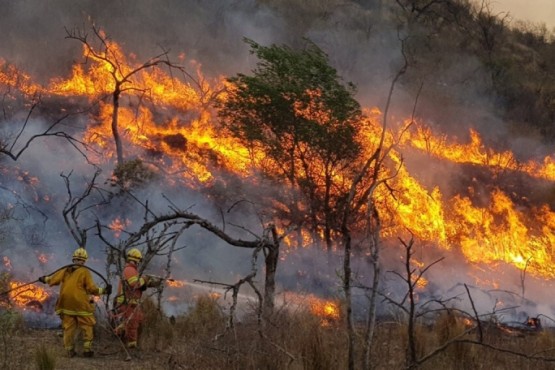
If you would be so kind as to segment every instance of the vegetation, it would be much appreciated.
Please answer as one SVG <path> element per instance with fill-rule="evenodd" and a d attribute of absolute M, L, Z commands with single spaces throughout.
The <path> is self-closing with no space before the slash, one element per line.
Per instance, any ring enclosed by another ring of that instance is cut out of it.
<path fill-rule="evenodd" d="M 35 354 L 35 361 L 37 370 L 51 370 L 55 369 L 56 365 L 56 359 L 49 349 L 42 343 L 39 348 L 36 349 Z"/>
<path fill-rule="evenodd" d="M 209 296 L 201 295 L 191 306 L 191 311 L 177 317 L 167 318 L 147 309 L 147 323 L 143 330 L 140 353 L 132 353 L 133 359 L 128 361 L 119 341 L 108 331 L 103 317 L 99 321 L 95 342 L 96 356 L 92 358 L 77 357 L 68 359 L 61 345 L 61 339 L 55 330 L 29 330 L 10 337 L 0 344 L 0 352 L 5 354 L 3 369 L 36 369 L 39 362 L 44 366 L 39 369 L 70 369 L 81 370 L 94 368 L 171 369 L 194 369 L 203 370 L 227 368 L 238 369 L 286 369 L 331 370 L 346 368 L 346 333 L 341 318 L 324 320 L 303 309 L 292 310 L 283 307 L 272 316 L 267 340 L 260 340 L 255 315 L 249 312 L 233 330 L 225 331 L 225 320 L 216 301 Z M 472 369 L 481 368 L 504 369 L 510 368 L 529 369 L 552 369 L 552 363 L 541 359 L 554 355 L 555 333 L 550 330 L 540 331 L 502 331 L 494 322 L 484 323 L 484 342 L 503 351 L 494 351 L 490 347 L 476 344 L 478 331 L 465 332 L 468 328 L 465 321 L 454 312 L 443 312 L 434 323 L 419 323 L 416 328 L 419 356 L 437 348 L 448 339 L 458 337 L 462 340 L 447 347 L 439 354 L 421 366 L 422 370 L 435 369 Z M 372 351 L 379 354 L 372 364 L 372 369 L 405 369 L 405 358 L 401 355 L 407 347 L 406 325 L 403 321 L 389 317 L 378 321 Z M 357 329 L 357 346 L 363 346 L 362 327 Z M 29 363 L 29 348 L 36 353 L 36 361 Z M 356 358 L 356 368 L 362 368 L 362 359 Z M 56 365 L 46 368 L 47 363 Z"/>
<path fill-rule="evenodd" d="M 323 48 L 305 38 L 298 46 L 280 45 L 263 46 L 252 40 L 245 40 L 258 61 L 251 75 L 241 73 L 227 79 L 225 97 L 216 108 L 224 127 L 249 150 L 258 175 L 281 191 L 256 198 L 246 192 L 235 198 L 251 203 L 261 225 L 257 232 L 225 219 L 230 212 L 221 212 L 221 226 L 184 209 L 170 198 L 167 214 L 139 191 L 159 180 L 142 159 L 126 159 L 120 128 L 119 103 L 141 71 L 165 66 L 182 71 L 167 60 L 165 52 L 127 72 L 104 33 L 94 26 L 93 33 L 101 48 L 94 48 L 83 32 L 68 32 L 67 37 L 81 42 L 92 59 L 111 66 L 112 126 L 117 161 L 110 184 L 122 190 L 117 196 L 96 183 L 100 171 L 86 184 L 70 184 L 70 175 L 61 175 L 65 182 L 68 200 L 61 213 L 77 245 L 87 246 L 88 234 L 94 233 L 106 247 L 107 276 L 121 270 L 122 257 L 127 249 L 137 246 L 145 251 L 143 270 L 154 260 L 170 277 L 177 250 L 184 248 L 179 238 L 196 226 L 229 246 L 251 249 L 251 270 L 243 276 L 233 276 L 234 282 L 203 282 L 224 285 L 234 297 L 231 313 L 224 311 L 213 296 L 199 296 L 182 315 L 169 317 L 161 311 L 160 300 L 144 302 L 145 318 L 139 353 L 132 353 L 134 369 L 359 369 L 432 369 L 519 368 L 550 369 L 555 361 L 555 333 L 551 330 L 523 330 L 500 326 L 494 314 L 486 321 L 477 314 L 457 311 L 439 297 L 427 302 L 419 296 L 417 284 L 431 265 L 412 267 L 413 242 L 400 241 L 406 249 L 404 274 L 397 274 L 406 290 L 400 302 L 380 290 L 380 216 L 373 195 L 378 186 L 384 185 L 395 176 L 395 167 L 386 175 L 384 169 L 388 150 L 384 138 L 389 105 L 396 87 L 403 87 L 415 101 L 422 97 L 424 104 L 414 104 L 424 117 L 438 118 L 442 110 L 430 106 L 466 105 L 464 92 L 455 96 L 446 92 L 460 89 L 487 97 L 495 113 L 509 124 L 513 134 L 538 135 L 544 142 L 555 143 L 555 56 L 553 35 L 540 28 L 508 27 L 506 18 L 494 15 L 486 2 L 477 5 L 467 0 L 398 0 L 387 5 L 378 1 L 347 2 L 355 7 L 351 25 L 380 25 L 396 31 L 399 53 L 385 106 L 380 144 L 369 149 L 356 134 L 365 118 L 352 83 L 344 84 Z M 341 316 L 326 320 L 310 311 L 310 303 L 295 309 L 274 303 L 281 242 L 295 230 L 299 247 L 323 244 L 330 255 L 334 249 L 343 251 L 340 277 L 343 296 Z M 99 320 L 96 359 L 64 359 L 57 332 L 25 330 L 20 314 L 4 306 L 0 296 L 0 351 L 2 368 L 87 369 L 91 367 L 126 368 L 126 352 L 103 317 Z M 350 258 L 362 250 L 375 274 L 371 286 L 356 286 L 365 292 L 364 319 L 354 317 L 352 295 L 354 280 Z M 342 1 L 299 3 L 292 31 L 302 35 L 308 24 L 325 24 Z M 74 137 L 48 129 L 25 140 L 18 134 L 11 139 L 0 138 L 0 160 L 6 157 L 16 161 L 37 137 L 59 136 L 74 144 Z M 238 293 L 243 285 L 251 287 L 257 299 L 238 320 L 235 314 Z M 461 55 L 478 62 L 459 75 L 451 76 Z M 379 297 L 394 307 L 390 316 L 375 317 Z M 126 217 L 137 204 L 142 218 L 135 220 L 113 219 L 113 208 Z M 288 13 L 292 2 L 260 1 L 278 12 Z M 361 41 L 375 30 L 369 27 L 360 32 Z M 183 147 L 187 137 L 177 135 L 178 146 Z M 0 287 L 5 291 L 8 277 L 1 276 Z M 86 188 L 79 197 L 73 190 L 80 185 Z M 36 361 L 29 363 L 29 348 L 33 349 Z M 32 112 L 31 108 L 20 133 L 24 132 Z M 0 238 L 9 237 L 9 230 L 1 229 Z M 7 211 L 0 221 L 14 217 Z M 65 119 L 65 115 L 54 122 L 52 128 Z M 264 283 L 256 280 L 261 269 Z M 310 239 L 301 233 L 309 229 Z"/>
<path fill-rule="evenodd" d="M 156 178 L 156 173 L 146 166 L 141 159 L 136 158 L 136 159 L 127 160 L 122 163 L 117 165 L 113 171 L 112 184 L 126 190 L 138 188 L 145 186 Z"/>
<path fill-rule="evenodd" d="M 7 309 L 4 303 L 0 300 L 0 355 L 1 353 L 0 362 L 0 366 L 7 369 L 10 364 L 10 359 L 11 355 L 17 348 L 17 344 L 13 342 L 13 337 L 17 335 L 18 336 L 22 334 L 25 328 L 21 314 L 15 310 Z"/>
<path fill-rule="evenodd" d="M 223 124 L 252 151 L 254 157 L 264 154 L 265 160 L 256 160 L 255 166 L 267 177 L 278 183 L 283 183 L 292 189 L 291 199 L 286 199 L 284 207 L 288 211 L 277 216 L 300 228 L 306 224 L 313 235 L 323 232 L 328 251 L 332 249 L 333 243 L 332 237 L 339 227 L 338 204 L 347 191 L 334 174 L 348 172 L 360 155 L 362 146 L 356 138 L 362 116 L 360 105 L 354 98 L 355 90 L 353 84 L 343 85 L 335 69 L 330 66 L 327 56 L 314 44 L 308 41 L 303 49 L 295 50 L 286 46 L 273 45 L 268 47 L 262 46 L 251 40 L 246 40 L 259 61 L 252 75 L 239 74 L 228 79 L 231 86 L 219 110 Z M 299 200 L 309 208 L 308 216 L 299 205 Z M 302 195 L 302 199 L 297 199 L 297 191 Z M 274 208 L 279 212 L 280 206 Z"/>

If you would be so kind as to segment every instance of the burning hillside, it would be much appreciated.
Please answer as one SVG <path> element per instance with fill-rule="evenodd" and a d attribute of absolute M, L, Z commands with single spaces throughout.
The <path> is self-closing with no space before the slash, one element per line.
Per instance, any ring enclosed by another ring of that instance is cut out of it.
<path fill-rule="evenodd" d="M 17 139 L 29 140 L 31 136 L 26 131 L 30 126 L 35 134 L 49 117 L 35 116 L 31 103 L 39 98 L 42 109 L 59 115 L 67 111 L 80 118 L 67 123 L 60 118 L 88 163 L 110 170 L 121 158 L 141 160 L 145 167 L 131 170 L 135 176 L 141 169 L 155 178 L 178 195 L 180 187 L 201 193 L 211 201 L 229 201 L 232 190 L 251 195 L 257 189 L 268 189 L 272 179 L 260 175 L 260 167 L 279 169 L 279 163 L 268 164 L 268 159 L 260 148 L 248 147 L 220 126 L 214 102 L 228 99 L 229 86 L 224 77 L 211 79 L 204 76 L 200 63 L 181 56 L 179 64 L 169 63 L 163 55 L 144 61 L 139 61 L 133 51 L 108 38 L 103 31 L 94 29 L 101 46 L 96 46 L 79 34 L 70 32 L 68 38 L 81 43 L 83 63 L 75 63 L 66 75 L 56 77 L 44 84 L 4 59 L 0 60 L 0 84 L 6 113 L 3 148 L 12 150 Z M 389 179 L 386 186 L 376 188 L 375 199 L 382 225 L 381 235 L 385 246 L 395 244 L 398 236 L 413 235 L 422 247 L 422 265 L 427 259 L 425 248 L 433 255 L 439 253 L 465 259 L 460 263 L 488 267 L 487 274 L 507 265 L 540 280 L 549 281 L 555 276 L 553 246 L 555 239 L 555 216 L 548 198 L 528 193 L 530 189 L 548 195 L 555 179 L 555 157 L 520 160 L 511 150 L 488 148 L 477 130 L 469 130 L 467 140 L 448 137 L 423 121 L 404 118 L 392 123 L 382 133 L 384 117 L 379 108 L 367 106 L 357 125 L 357 140 L 363 144 L 362 156 L 352 163 L 353 168 L 362 168 L 365 159 L 371 157 L 379 145 L 389 149 L 381 177 Z M 26 169 L 20 171 L 18 163 L 3 161 L 0 168 L 4 174 L 3 188 L 13 188 L 21 180 L 36 193 L 34 201 L 60 201 L 64 195 Z M 285 238 L 284 264 L 295 251 L 310 247 L 320 251 L 326 237 L 318 225 L 312 231 L 302 230 Z M 134 224 L 127 209 L 109 215 L 111 230 L 116 239 L 125 234 L 124 230 Z M 296 116 L 317 121 L 328 119 L 327 112 L 317 105 L 299 105 Z M 349 170 L 329 175 L 338 185 L 333 196 L 348 192 Z M 472 283 L 485 288 L 493 288 L 502 284 L 495 275 L 489 281 L 476 274 Z M 311 157 L 310 163 L 319 170 L 314 192 L 323 187 L 324 163 Z M 274 206 L 276 215 L 285 207 L 278 197 L 267 202 Z M 285 188 L 279 183 L 280 193 L 295 192 L 295 187 Z M 41 148 L 32 150 L 37 161 L 41 161 Z M 306 95 L 317 98 L 321 92 L 307 90 Z M 299 199 L 297 206 L 303 212 L 308 206 Z M 11 203 L 21 189 L 17 189 L 7 200 Z M 283 231 L 288 227 L 285 222 L 277 226 Z M 70 168 L 85 166 L 72 163 Z M 258 199 L 274 195 L 257 195 Z M 28 175 L 24 179 L 16 173 Z M 465 178 L 460 182 L 450 181 Z"/>

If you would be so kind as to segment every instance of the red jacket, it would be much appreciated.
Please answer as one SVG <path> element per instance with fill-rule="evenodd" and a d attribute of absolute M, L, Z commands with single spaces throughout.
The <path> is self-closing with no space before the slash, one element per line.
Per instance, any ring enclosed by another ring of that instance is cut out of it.
<path fill-rule="evenodd" d="M 116 300 L 117 305 L 128 304 L 134 305 L 138 304 L 144 290 L 145 290 L 147 282 L 143 277 L 140 277 L 136 264 L 128 261 L 123 270 L 122 279 L 120 279 L 118 287 L 118 293 Z"/>

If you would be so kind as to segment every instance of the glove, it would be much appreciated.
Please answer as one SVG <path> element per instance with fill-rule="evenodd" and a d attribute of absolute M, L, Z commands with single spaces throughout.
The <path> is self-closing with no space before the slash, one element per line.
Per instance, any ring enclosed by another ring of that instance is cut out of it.
<path fill-rule="evenodd" d="M 112 285 L 108 284 L 105 288 L 104 290 L 104 294 L 109 295 L 112 293 Z"/>
<path fill-rule="evenodd" d="M 149 286 L 155 287 L 159 287 L 162 283 L 163 279 L 161 278 L 154 278 L 150 283 L 151 285 Z"/>
<path fill-rule="evenodd" d="M 42 276 L 38 278 L 38 281 L 45 284 L 46 282 L 46 276 Z"/>
<path fill-rule="evenodd" d="M 154 276 L 147 276 L 147 279 L 149 279 L 145 281 L 145 285 L 150 288 L 157 287 L 159 287 L 161 284 L 162 280 L 160 277 Z"/>

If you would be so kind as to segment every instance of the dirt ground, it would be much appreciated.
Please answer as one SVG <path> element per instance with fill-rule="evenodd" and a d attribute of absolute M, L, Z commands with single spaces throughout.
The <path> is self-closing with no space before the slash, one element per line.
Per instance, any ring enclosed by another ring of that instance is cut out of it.
<path fill-rule="evenodd" d="M 147 369 L 153 370 L 162 369 L 192 369 L 181 362 L 176 350 L 168 347 L 162 350 L 134 350 L 128 354 L 121 343 L 115 336 L 109 338 L 105 335 L 100 335 L 95 339 L 94 346 L 95 354 L 93 358 L 86 358 L 82 356 L 82 350 L 77 348 L 78 353 L 76 357 L 68 358 L 62 344 L 62 335 L 61 330 L 45 329 L 28 329 L 12 337 L 6 338 L 7 342 L 6 361 L 0 359 L 0 368 L 7 370 L 37 370 L 36 353 L 43 347 L 55 360 L 55 369 L 59 370 L 128 369 L 138 370 Z M 1 357 L 5 355 L 0 352 Z"/>

